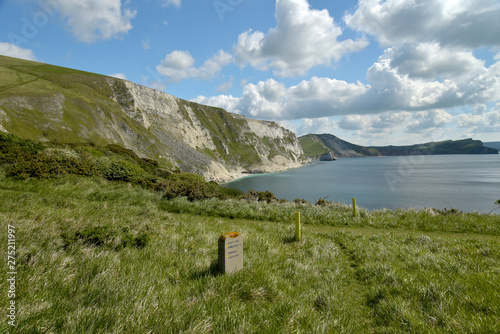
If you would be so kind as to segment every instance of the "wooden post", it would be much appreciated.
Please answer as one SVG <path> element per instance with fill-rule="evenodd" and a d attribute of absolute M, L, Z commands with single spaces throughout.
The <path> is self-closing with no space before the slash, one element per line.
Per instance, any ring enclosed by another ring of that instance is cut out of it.
<path fill-rule="evenodd" d="M 296 229 L 295 232 L 295 237 L 297 241 L 300 241 L 301 239 L 301 234 L 300 217 L 300 213 L 298 210 L 295 214 L 295 225 Z"/>
<path fill-rule="evenodd" d="M 356 198 L 352 198 L 353 215 L 355 217 L 359 216 L 358 215 L 357 207 L 356 202 Z"/>

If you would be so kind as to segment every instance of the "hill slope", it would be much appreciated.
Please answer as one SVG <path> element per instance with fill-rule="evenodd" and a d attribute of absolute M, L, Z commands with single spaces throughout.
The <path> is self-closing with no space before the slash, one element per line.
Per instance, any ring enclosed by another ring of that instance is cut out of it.
<path fill-rule="evenodd" d="M 366 147 L 350 143 L 330 134 L 311 134 L 300 137 L 299 139 L 305 154 L 315 159 L 331 151 L 336 158 L 353 157 L 390 156 L 412 155 L 453 154 L 498 154 L 498 150 L 490 147 L 484 147 L 482 142 L 478 140 L 468 139 L 454 141 L 450 140 L 439 142 L 432 142 L 407 146 L 376 146 Z"/>
<path fill-rule="evenodd" d="M 7 57 L 0 56 L 0 131 L 7 132 L 29 139 L 42 141 L 89 142 L 99 145 L 118 144 L 136 152 L 142 157 L 158 160 L 167 165 L 185 171 L 199 174 L 210 180 L 225 181 L 235 178 L 242 173 L 267 172 L 296 167 L 309 161 L 303 152 L 294 133 L 279 126 L 273 122 L 255 120 L 229 113 L 222 109 L 201 105 L 123 80 L 81 71 Z"/>
<path fill-rule="evenodd" d="M 109 182 L 99 178 L 71 177 L 52 180 L 16 180 L 5 178 L 0 171 L 0 218 L 4 224 L 5 233 L 0 233 L 0 242 L 5 245 L 13 240 L 6 232 L 17 237 L 15 299 L 0 298 L 0 307 L 5 310 L 15 301 L 16 327 L 11 327 L 4 318 L 0 332 L 27 333 L 281 333 L 499 333 L 500 300 L 498 296 L 500 252 L 498 215 L 467 214 L 429 210 L 362 211 L 354 218 L 349 207 L 330 204 L 313 206 L 245 201 L 224 201 L 214 200 L 190 202 L 184 199 L 167 200 L 159 193 L 122 183 Z M 228 276 L 217 273 L 217 238 L 227 231 L 239 231 L 244 237 L 244 269 Z M 304 222 L 301 242 L 294 241 L 293 215 L 299 209 Z M 188 209 L 196 207 L 201 216 L 172 213 L 173 206 Z"/>

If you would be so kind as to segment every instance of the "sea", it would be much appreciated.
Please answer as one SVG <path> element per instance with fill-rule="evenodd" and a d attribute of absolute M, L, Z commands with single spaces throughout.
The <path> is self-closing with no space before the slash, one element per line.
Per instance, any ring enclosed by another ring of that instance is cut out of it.
<path fill-rule="evenodd" d="M 314 203 L 321 198 L 330 201 L 351 204 L 352 198 L 356 198 L 358 206 L 370 210 L 408 208 L 419 208 L 454 209 L 466 212 L 495 213 L 500 214 L 500 206 L 494 203 L 500 199 L 500 154 L 492 155 L 421 155 L 388 157 L 344 158 L 329 162 L 314 162 L 302 167 L 281 172 L 251 175 L 224 184 L 225 187 L 236 188 L 246 192 L 252 189 L 258 191 L 270 190 L 278 198 L 286 199 L 291 201 L 298 198 Z"/>

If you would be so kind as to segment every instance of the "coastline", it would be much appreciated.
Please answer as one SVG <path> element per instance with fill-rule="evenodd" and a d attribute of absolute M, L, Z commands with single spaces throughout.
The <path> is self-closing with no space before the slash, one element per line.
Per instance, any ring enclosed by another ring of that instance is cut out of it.
<path fill-rule="evenodd" d="M 278 168 L 270 170 L 260 170 L 253 172 L 245 171 L 239 171 L 234 173 L 230 176 L 234 177 L 227 181 L 220 182 L 221 185 L 225 185 L 230 184 L 230 183 L 257 176 L 261 176 L 262 175 L 275 173 L 282 172 L 303 167 L 311 164 L 314 161 L 310 161 L 306 163 L 297 163 L 285 168 Z"/>

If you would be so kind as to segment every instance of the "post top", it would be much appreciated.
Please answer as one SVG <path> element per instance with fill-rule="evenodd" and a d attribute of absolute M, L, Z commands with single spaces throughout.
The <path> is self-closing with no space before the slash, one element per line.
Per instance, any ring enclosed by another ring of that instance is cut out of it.
<path fill-rule="evenodd" d="M 236 238 L 241 234 L 238 232 L 229 232 L 231 233 L 226 233 L 220 236 L 220 239 L 223 241 L 227 238 L 225 237 Z"/>

